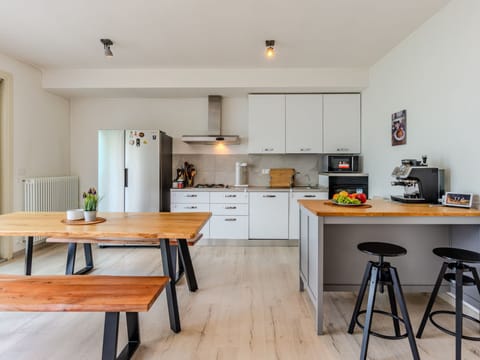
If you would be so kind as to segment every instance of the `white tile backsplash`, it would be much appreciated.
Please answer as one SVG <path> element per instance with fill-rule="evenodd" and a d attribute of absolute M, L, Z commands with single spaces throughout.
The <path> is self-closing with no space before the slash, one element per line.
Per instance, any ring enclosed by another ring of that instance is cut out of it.
<path fill-rule="evenodd" d="M 194 165 L 197 171 L 197 174 L 194 180 L 194 184 L 205 183 L 217 183 L 233 185 L 235 177 L 235 162 L 239 161 L 248 163 L 248 172 L 249 184 L 253 186 L 268 186 L 270 180 L 269 175 L 262 174 L 262 169 L 279 168 L 294 168 L 297 173 L 295 180 L 295 185 L 316 185 L 318 180 L 318 172 L 320 171 L 322 156 L 320 155 L 289 154 L 285 155 L 232 155 L 188 154 L 173 154 L 173 174 L 176 174 L 176 169 L 183 166 L 184 162 L 186 161 Z"/>

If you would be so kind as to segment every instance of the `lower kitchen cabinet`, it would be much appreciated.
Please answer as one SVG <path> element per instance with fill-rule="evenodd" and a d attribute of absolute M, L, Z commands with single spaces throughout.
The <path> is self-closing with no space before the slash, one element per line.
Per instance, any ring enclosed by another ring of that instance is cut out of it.
<path fill-rule="evenodd" d="M 289 214 L 289 192 L 276 192 L 271 191 L 267 192 L 250 192 L 249 207 L 249 239 L 288 239 L 289 234 L 288 230 Z"/>
<path fill-rule="evenodd" d="M 212 217 L 210 221 L 210 238 L 219 239 L 248 239 L 248 217 L 249 213 L 248 204 L 249 198 L 247 192 L 212 192 L 210 198 L 210 210 L 212 213 Z"/>
<path fill-rule="evenodd" d="M 237 215 L 221 216 L 213 215 L 210 221 L 210 229 L 211 227 L 210 237 L 216 239 L 248 239 L 248 216 Z"/>
<path fill-rule="evenodd" d="M 289 239 L 299 239 L 299 216 L 300 218 L 298 200 L 302 199 L 323 200 L 328 200 L 328 192 L 312 192 L 294 192 L 290 193 L 290 201 L 289 224 Z"/>

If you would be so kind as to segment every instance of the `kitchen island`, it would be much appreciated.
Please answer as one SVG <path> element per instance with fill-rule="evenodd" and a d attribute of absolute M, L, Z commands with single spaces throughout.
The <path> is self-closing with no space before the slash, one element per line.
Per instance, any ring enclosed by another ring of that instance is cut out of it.
<path fill-rule="evenodd" d="M 323 292 L 331 290 L 357 290 L 366 264 L 369 258 L 357 250 L 357 244 L 366 241 L 379 241 L 395 243 L 406 248 L 408 252 L 406 256 L 388 260 L 398 268 L 400 280 L 404 289 L 416 291 L 430 291 L 440 268 L 441 260 L 432 254 L 433 247 L 451 246 L 452 227 L 471 226 L 480 226 L 480 210 L 474 209 L 456 208 L 425 204 L 405 204 L 379 199 L 367 201 L 367 206 L 354 207 L 350 206 L 338 206 L 324 200 L 299 200 L 300 208 L 300 259 L 299 263 L 300 291 L 306 290 L 315 307 L 316 315 L 316 330 L 319 335 L 323 333 Z"/>

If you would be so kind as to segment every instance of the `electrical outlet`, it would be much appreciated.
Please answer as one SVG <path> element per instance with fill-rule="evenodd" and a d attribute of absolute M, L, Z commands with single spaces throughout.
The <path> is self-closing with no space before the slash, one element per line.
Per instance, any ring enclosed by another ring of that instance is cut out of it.
<path fill-rule="evenodd" d="M 264 175 L 268 175 L 270 171 L 270 169 L 268 168 L 264 169 L 262 169 L 262 174 Z"/>

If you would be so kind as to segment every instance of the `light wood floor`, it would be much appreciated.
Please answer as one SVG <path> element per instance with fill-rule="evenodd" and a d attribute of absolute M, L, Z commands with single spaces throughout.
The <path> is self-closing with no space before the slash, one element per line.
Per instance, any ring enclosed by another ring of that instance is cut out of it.
<path fill-rule="evenodd" d="M 349 335 L 346 330 L 355 299 L 355 293 L 328 293 L 325 298 L 327 335 L 317 336 L 314 330 L 313 309 L 305 293 L 298 292 L 298 247 L 252 247 L 196 246 L 191 250 L 200 290 L 189 294 L 184 280 L 177 286 L 183 331 L 176 335 L 169 329 L 165 294 L 161 296 L 149 312 L 140 314 L 142 343 L 134 359 L 262 359 L 358 359 L 362 334 L 358 327 L 354 335 Z M 100 313 L 0 313 L 0 359 L 100 359 L 104 316 Z M 108 248 L 101 249 L 94 247 L 95 274 L 161 274 L 159 249 Z M 428 324 L 423 339 L 417 341 L 422 359 L 454 359 L 454 338 L 443 333 Z M 34 251 L 33 274 L 63 274 L 66 246 L 57 245 Z M 390 341 L 371 337 L 369 351 L 369 359 L 411 359 L 408 340 Z M 418 327 L 427 300 L 428 294 L 407 295 L 408 305 L 414 328 Z M 463 341 L 463 359 L 480 359 L 480 342 Z M 0 265 L 0 273 L 23 274 L 23 257 Z M 391 319 L 375 318 L 375 328 L 391 328 Z M 122 315 L 120 327 L 120 345 L 125 341 L 125 321 Z M 480 334 L 479 327 L 469 326 L 469 334 Z M 440 300 L 439 305 L 448 308 L 447 304 Z M 380 306 L 385 299 L 379 296 Z"/>

